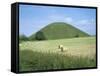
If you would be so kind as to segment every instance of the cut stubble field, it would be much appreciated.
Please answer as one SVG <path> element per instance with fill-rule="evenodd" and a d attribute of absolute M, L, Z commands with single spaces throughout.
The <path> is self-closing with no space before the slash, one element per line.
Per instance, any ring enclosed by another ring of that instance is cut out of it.
<path fill-rule="evenodd" d="M 82 37 L 78 38 L 64 39 L 51 40 L 35 41 L 26 41 L 19 44 L 20 48 L 19 50 L 20 56 L 20 70 L 23 71 L 32 71 L 43 70 L 64 69 L 79 68 L 96 67 L 96 38 L 94 37 Z M 63 45 L 66 49 L 67 48 L 69 49 L 62 52 L 61 51 L 58 47 L 59 45 Z"/>

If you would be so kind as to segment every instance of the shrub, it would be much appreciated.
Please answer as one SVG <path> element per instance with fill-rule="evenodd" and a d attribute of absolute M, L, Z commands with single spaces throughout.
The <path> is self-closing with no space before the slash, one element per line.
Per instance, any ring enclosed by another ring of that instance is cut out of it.
<path fill-rule="evenodd" d="M 77 35 L 76 33 L 75 37 L 79 37 L 78 33 Z"/>
<path fill-rule="evenodd" d="M 35 38 L 37 40 L 46 40 L 45 36 L 44 36 L 43 32 L 40 31 L 36 33 Z"/>
<path fill-rule="evenodd" d="M 29 40 L 28 37 L 23 34 L 24 35 L 20 35 L 19 38 L 19 42 L 25 41 Z"/>

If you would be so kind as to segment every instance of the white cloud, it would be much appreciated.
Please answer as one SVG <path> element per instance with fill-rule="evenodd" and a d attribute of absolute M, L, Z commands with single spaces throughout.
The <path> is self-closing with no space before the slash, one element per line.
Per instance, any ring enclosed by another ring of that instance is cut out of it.
<path fill-rule="evenodd" d="M 84 19 L 79 21 L 75 24 L 82 26 L 80 25 L 85 25 L 83 26 L 88 25 L 95 25 L 96 21 L 95 23 L 95 19 L 94 21 L 93 19 L 89 20 Z"/>
<path fill-rule="evenodd" d="M 55 21 L 53 22 L 57 21 L 69 23 L 73 23 L 73 19 L 70 17 L 63 15 L 56 14 L 52 14 L 48 16 L 48 20 L 52 22 Z"/>
<path fill-rule="evenodd" d="M 74 27 L 75 26 L 81 30 L 82 30 L 87 33 L 91 35 L 95 35 L 96 28 L 96 24 L 95 20 L 91 19 L 90 20 L 84 19 L 82 20 L 77 21 L 74 23 Z"/>
<path fill-rule="evenodd" d="M 61 20 L 63 18 L 61 16 L 57 15 L 50 15 L 47 17 L 51 20 Z"/>
<path fill-rule="evenodd" d="M 71 17 L 67 17 L 65 20 L 66 22 L 71 23 L 73 22 L 73 19 Z"/>
<path fill-rule="evenodd" d="M 87 25 L 88 21 L 89 20 L 80 20 L 77 24 Z"/>

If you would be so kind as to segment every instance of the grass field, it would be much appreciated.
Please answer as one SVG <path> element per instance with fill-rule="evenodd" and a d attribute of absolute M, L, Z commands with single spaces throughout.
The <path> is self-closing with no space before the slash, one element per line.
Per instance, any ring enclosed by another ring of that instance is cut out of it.
<path fill-rule="evenodd" d="M 27 41 L 20 43 L 20 53 L 19 51 L 20 55 L 20 71 L 32 71 L 41 70 L 58 69 L 64 69 L 79 68 L 94 67 L 96 66 L 96 62 L 95 58 L 96 54 L 96 46 L 95 41 L 96 43 L 95 37 L 82 37 L 78 38 L 64 39 L 51 40 L 37 41 Z M 62 45 L 67 48 L 68 48 L 68 50 L 63 52 L 60 51 L 60 49 L 58 49 L 58 45 Z"/>

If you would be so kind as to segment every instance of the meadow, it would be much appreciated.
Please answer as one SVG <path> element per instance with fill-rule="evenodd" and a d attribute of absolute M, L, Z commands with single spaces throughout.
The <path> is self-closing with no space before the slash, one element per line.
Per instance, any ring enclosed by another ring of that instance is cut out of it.
<path fill-rule="evenodd" d="M 20 62 L 19 60 L 20 71 L 33 71 L 42 70 L 46 70 L 65 69 L 79 68 L 96 67 L 96 38 L 94 37 L 81 37 L 77 38 L 63 39 L 49 40 L 33 41 L 25 41 L 20 43 L 19 46 L 19 51 L 20 49 L 19 53 L 20 55 L 19 54 Z M 68 48 L 68 50 L 61 52 L 61 51 L 58 47 L 59 45 L 63 45 L 64 47 Z"/>

